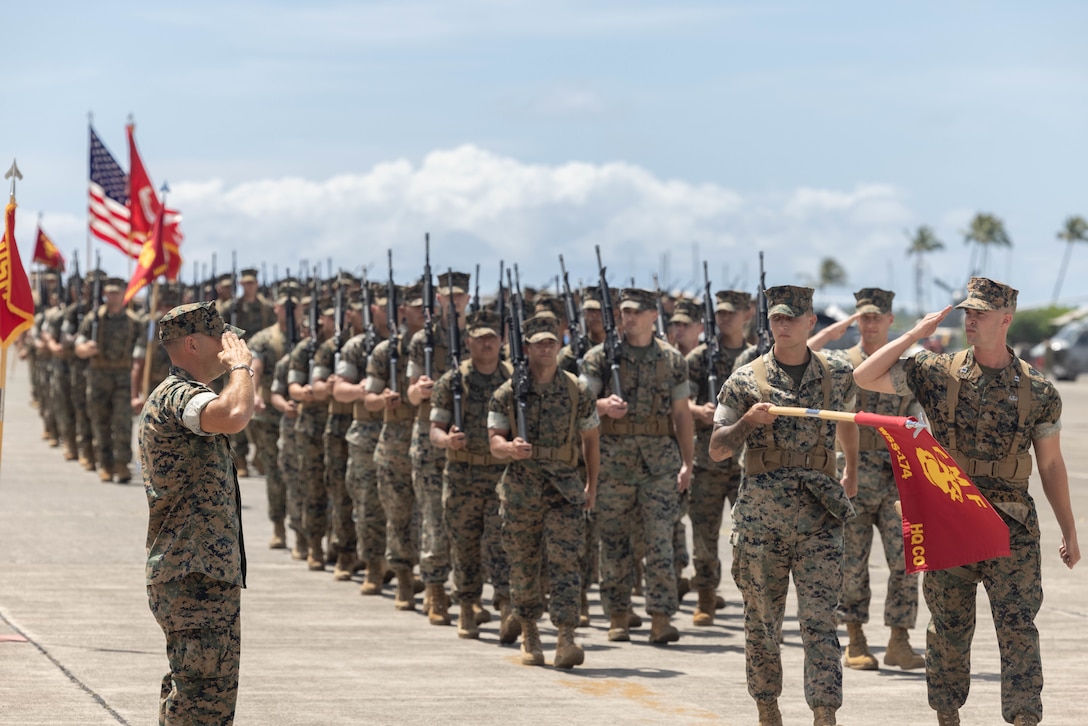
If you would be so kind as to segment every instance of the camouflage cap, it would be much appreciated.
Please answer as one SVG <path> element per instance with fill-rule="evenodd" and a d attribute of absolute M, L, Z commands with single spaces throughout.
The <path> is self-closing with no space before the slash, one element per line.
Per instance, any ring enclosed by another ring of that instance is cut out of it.
<path fill-rule="evenodd" d="M 534 313 L 549 312 L 561 321 L 566 318 L 565 307 L 562 300 L 551 295 L 540 294 L 534 302 Z"/>
<path fill-rule="evenodd" d="M 812 306 L 813 288 L 788 285 L 767 288 L 765 292 L 768 303 L 768 315 L 782 314 L 791 317 L 797 317 L 812 313 Z"/>
<path fill-rule="evenodd" d="M 415 284 L 398 289 L 399 298 L 397 302 L 401 305 L 405 305 L 413 307 L 423 307 L 423 285 L 420 281 Z"/>
<path fill-rule="evenodd" d="M 351 309 L 358 311 L 362 310 L 363 304 L 363 294 L 361 289 L 354 289 L 348 295 L 348 304 Z"/>
<path fill-rule="evenodd" d="M 872 313 L 884 315 L 892 312 L 892 301 L 896 293 L 878 288 L 864 288 L 854 293 L 856 301 L 856 312 L 863 314 Z"/>
<path fill-rule="evenodd" d="M 715 293 L 715 301 L 714 311 L 739 312 L 747 311 L 750 307 L 751 303 L 751 295 L 747 292 L 731 290 L 723 290 Z"/>
<path fill-rule="evenodd" d="M 240 271 L 239 276 L 240 282 L 258 282 L 258 270 L 255 268 L 245 268 Z"/>
<path fill-rule="evenodd" d="M 388 287 L 387 283 L 381 282 L 372 282 L 374 281 L 368 283 L 370 294 L 371 303 L 379 306 L 387 303 L 388 293 Z"/>
<path fill-rule="evenodd" d="M 968 297 L 955 307 L 959 309 L 966 309 L 986 311 L 1005 309 L 1015 309 L 1017 304 L 1018 291 L 1004 284 L 982 277 L 971 277 L 967 286 Z"/>
<path fill-rule="evenodd" d="M 488 335 L 493 335 L 498 336 L 501 326 L 499 316 L 495 311 L 487 309 L 482 309 L 468 316 L 466 331 L 470 337 L 482 337 Z"/>
<path fill-rule="evenodd" d="M 601 310 L 601 295 L 599 286 L 583 287 L 581 294 L 582 307 L 586 310 Z"/>
<path fill-rule="evenodd" d="M 216 285 L 217 287 L 226 285 L 230 285 L 232 282 L 232 275 L 229 273 L 224 273 L 219 275 L 216 279 Z"/>
<path fill-rule="evenodd" d="M 167 312 L 160 321 L 159 330 L 159 339 L 163 342 L 190 335 L 201 334 L 217 337 L 221 336 L 226 330 L 230 330 L 240 337 L 246 332 L 242 329 L 226 324 L 218 312 L 214 302 L 210 301 L 178 306 Z"/>
<path fill-rule="evenodd" d="M 620 294 L 620 303 L 619 307 L 621 310 L 628 309 L 640 311 L 657 310 L 656 293 L 649 290 L 637 288 L 624 288 Z"/>
<path fill-rule="evenodd" d="M 703 322 L 702 318 L 703 308 L 692 300 L 680 299 L 675 302 L 672 314 L 669 319 L 669 324 L 676 323 L 697 324 Z"/>
<path fill-rule="evenodd" d="M 439 274 L 438 279 L 438 285 L 437 294 L 449 295 L 451 286 L 450 282 L 452 276 L 452 282 L 453 294 L 461 294 L 465 293 L 469 290 L 470 276 L 468 273 L 458 272 L 454 271 Z"/>
<path fill-rule="evenodd" d="M 318 307 L 321 315 L 330 317 L 335 315 L 335 303 L 333 298 L 320 298 Z"/>
<path fill-rule="evenodd" d="M 527 343 L 536 343 L 546 339 L 559 340 L 559 336 L 560 328 L 558 319 L 552 315 L 545 315 L 539 314 L 531 317 L 524 321 L 523 328 L 523 335 Z"/>
<path fill-rule="evenodd" d="M 122 292 L 126 290 L 127 284 L 123 279 L 115 277 L 107 278 L 103 281 L 102 288 L 104 292 Z"/>

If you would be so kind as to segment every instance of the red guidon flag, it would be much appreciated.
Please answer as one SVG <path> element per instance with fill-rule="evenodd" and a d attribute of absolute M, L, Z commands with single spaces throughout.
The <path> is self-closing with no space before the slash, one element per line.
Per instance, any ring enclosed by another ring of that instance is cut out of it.
<path fill-rule="evenodd" d="M 134 125 L 130 123 L 126 127 L 130 156 L 129 193 L 130 228 L 130 241 L 143 245 L 151 239 L 154 227 L 160 215 L 161 204 L 140 156 L 134 137 Z M 165 273 L 168 280 L 175 281 L 180 273 L 182 262 L 179 248 L 183 238 L 180 228 L 181 214 L 176 210 L 166 209 L 161 242 L 167 266 Z"/>
<path fill-rule="evenodd" d="M 136 268 L 124 295 L 123 301 L 126 306 L 141 289 L 150 284 L 159 276 L 165 274 L 167 270 L 166 256 L 163 247 L 163 221 L 164 213 L 160 210 L 153 232 L 144 244 L 143 248 L 138 258 Z"/>
<path fill-rule="evenodd" d="M 63 256 L 49 237 L 45 233 L 39 225 L 37 232 L 33 261 L 40 263 L 49 268 L 59 270 L 64 273 L 66 267 L 66 263 Z"/>
<path fill-rule="evenodd" d="M 5 221 L 3 236 L 0 240 L 0 346 L 7 346 L 22 332 L 33 326 L 35 306 L 28 278 L 21 261 L 15 239 L 15 213 L 16 205 L 13 196 L 6 207 Z M 0 428 L 2 428 L 2 397 L 0 397 Z"/>
<path fill-rule="evenodd" d="M 861 412 L 854 417 L 856 424 L 876 427 L 889 450 L 902 509 L 906 572 L 948 569 L 1010 554 L 1009 531 L 1001 517 L 948 453 L 924 426 L 912 418 L 877 415 Z"/>

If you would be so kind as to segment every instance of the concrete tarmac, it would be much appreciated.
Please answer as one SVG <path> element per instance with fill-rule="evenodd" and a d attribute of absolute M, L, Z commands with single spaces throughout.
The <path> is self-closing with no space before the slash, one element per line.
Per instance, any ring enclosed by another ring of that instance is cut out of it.
<path fill-rule="evenodd" d="M 431 627 L 422 613 L 394 611 L 391 586 L 379 597 L 360 597 L 359 582 L 333 582 L 330 572 L 314 573 L 282 551 L 266 548 L 271 532 L 262 477 L 242 480 L 249 585 L 242 595 L 242 657 L 237 725 L 351 724 L 756 723 L 756 708 L 746 689 L 742 613 L 729 570 L 728 531 L 721 536 L 724 579 L 720 591 L 728 603 L 711 628 L 691 625 L 695 594 L 688 594 L 675 620 L 682 640 L 664 647 L 647 644 L 648 625 L 632 632 L 632 643 L 609 643 L 595 586 L 591 592 L 593 623 L 577 632 L 586 652 L 586 665 L 568 671 L 520 666 L 517 646 L 498 645 L 497 620 L 483 627 L 480 641 L 459 641 L 455 627 Z M 155 724 L 160 681 L 167 669 L 164 637 L 148 610 L 144 580 L 147 504 L 139 476 L 129 485 L 104 484 L 42 440 L 38 413 L 29 406 L 27 369 L 10 350 L 0 479 L 0 724 Z M 1043 648 L 1045 724 L 1088 724 L 1088 560 L 1069 572 L 1056 554 L 1061 537 L 1036 475 L 1032 476 L 1043 532 L 1044 605 L 1037 619 Z M 884 668 L 875 672 L 845 671 L 841 724 L 936 724 L 927 702 L 924 672 Z M 971 695 L 961 714 L 964 725 L 1001 724 L 999 656 L 985 592 L 979 587 L 978 624 L 973 650 Z M 1082 543 L 1088 536 L 1088 381 L 1058 384 L 1065 402 L 1063 444 Z M 792 591 L 783 636 L 784 689 L 780 704 L 786 725 L 812 723 L 802 688 L 803 653 Z M 877 546 L 871 566 L 874 593 L 867 635 L 874 654 L 880 660 L 890 631 L 881 624 L 886 570 Z M 922 649 L 929 615 L 923 605 L 911 644 Z M 555 629 L 544 619 L 541 628 L 548 663 L 554 655 Z"/>

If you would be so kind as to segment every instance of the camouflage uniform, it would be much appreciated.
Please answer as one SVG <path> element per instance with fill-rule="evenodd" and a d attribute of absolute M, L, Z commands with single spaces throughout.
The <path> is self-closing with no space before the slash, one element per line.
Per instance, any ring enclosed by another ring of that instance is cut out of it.
<path fill-rule="evenodd" d="M 875 526 L 880 535 L 889 572 L 884 610 L 884 624 L 889 627 L 914 628 L 918 610 L 918 575 L 906 572 L 903 548 L 903 521 L 894 506 L 899 497 L 888 449 L 873 427 L 859 426 L 858 493 L 851 501 L 858 516 L 845 524 L 844 535 L 843 588 L 837 612 L 839 623 L 868 623 L 871 597 L 869 563 Z M 920 410 L 912 395 L 902 396 L 859 390 L 855 410 L 890 416 L 915 416 Z M 849 351 L 832 351 L 827 355 L 841 358 L 855 367 L 868 357 L 859 345 Z"/>
<path fill-rule="evenodd" d="M 240 337 L 248 343 L 259 332 L 277 323 L 273 304 L 259 295 L 255 300 L 245 300 L 244 297 L 232 298 L 224 303 L 221 309 L 223 319 L 242 329 L 245 333 Z M 250 443 L 254 443 L 254 448 L 259 451 L 259 447 L 255 442 L 253 432 L 248 428 L 231 436 L 232 451 L 238 463 L 244 467 Z M 239 281 L 256 280 L 257 269 L 242 269 L 240 273 Z M 263 456 L 265 461 L 268 456 Z"/>
<path fill-rule="evenodd" d="M 778 640 L 791 573 L 798 593 L 798 615 L 805 651 L 804 690 L 808 706 L 839 708 L 842 702 L 842 667 L 834 613 L 842 583 L 843 521 L 853 516 L 851 505 L 835 474 L 835 423 L 817 419 L 780 416 L 770 425 L 758 427 L 748 435 L 744 478 L 733 511 L 733 554 L 732 575 L 744 598 L 747 678 L 749 694 L 757 701 L 775 701 L 781 693 L 782 673 Z M 771 350 L 758 360 L 732 373 L 719 394 L 715 423 L 724 426 L 732 425 L 757 402 L 770 400 L 775 405 L 851 411 L 856 393 L 850 365 L 812 353 L 798 385 L 778 363 Z M 788 462 L 778 466 L 763 462 L 760 449 L 766 454 L 806 453 L 825 462 L 822 470 Z M 756 371 L 761 364 L 765 369 L 767 395 L 761 392 Z"/>
<path fill-rule="evenodd" d="M 87 399 L 97 463 L 100 470 L 110 472 L 126 467 L 132 461 L 132 444 L 131 377 L 133 354 L 143 326 L 127 308 L 111 315 L 104 304 L 99 308 L 97 338 L 98 354 L 89 359 L 87 375 Z M 90 341 L 95 316 L 88 315 L 83 320 L 75 343 L 79 344 Z"/>
<path fill-rule="evenodd" d="M 984 583 L 994 618 L 1001 658 L 1002 716 L 1010 724 L 1019 713 L 1042 718 L 1042 671 L 1038 632 L 1034 622 L 1042 601 L 1039 523 L 1034 501 L 1028 492 L 1031 443 L 1059 433 L 1062 404 L 1058 391 L 1042 374 L 1020 361 L 1010 349 L 1011 363 L 994 375 L 980 368 L 970 349 L 962 353 L 962 364 L 952 355 L 923 351 L 896 364 L 890 371 L 897 393 L 915 396 L 925 411 L 934 435 L 967 471 L 976 487 L 987 497 L 1009 527 L 1011 555 L 947 570 L 925 572 L 922 589 L 932 617 L 928 630 L 926 656 L 929 705 L 937 711 L 956 710 L 966 702 L 970 684 L 970 647 L 974 632 L 977 583 Z M 968 299 L 960 307 L 974 307 L 974 298 L 984 296 L 1002 303 L 997 307 L 1015 308 L 1016 291 L 983 278 L 971 278 Z M 1006 479 L 971 472 L 974 462 L 1001 462 L 1008 457 L 1019 460 L 1016 473 Z M 949 414 L 949 384 L 959 379 L 953 419 Z"/>
<path fill-rule="evenodd" d="M 310 403 L 300 403 L 295 425 L 300 487 L 303 499 L 303 525 L 311 550 L 326 536 L 329 524 L 329 498 L 326 474 L 323 440 L 329 409 L 328 401 L 317 401 Z M 310 346 L 313 339 L 308 335 L 300 341 L 291 352 L 288 373 L 288 384 L 306 385 L 312 383 L 310 368 Z M 316 349 L 314 365 L 316 370 Z"/>
<path fill-rule="evenodd" d="M 348 455 L 345 482 L 347 491 L 352 500 L 357 554 L 364 562 L 376 562 L 384 558 L 386 547 L 386 517 L 378 492 L 378 480 L 374 454 L 382 429 L 383 411 L 368 411 L 361 400 L 353 404 L 353 420 L 345 436 L 348 448 Z M 335 373 L 347 383 L 357 384 L 365 377 L 368 359 L 365 335 L 356 335 L 345 343 Z"/>
<path fill-rule="evenodd" d="M 347 491 L 345 478 L 349 453 L 346 435 L 353 421 L 353 404 L 336 401 L 330 397 L 328 404 L 328 415 L 323 435 L 325 463 L 325 476 L 332 515 L 332 529 L 336 544 L 336 554 L 345 556 L 349 560 L 354 561 L 357 547 L 355 527 L 352 517 L 353 502 Z M 325 381 L 334 372 L 336 351 L 334 338 L 329 338 L 318 349 L 315 355 L 314 368 L 314 381 Z"/>
<path fill-rule="evenodd" d="M 677 474 L 681 467 L 680 453 L 673 432 L 671 406 L 677 400 L 687 401 L 689 392 L 687 365 L 682 355 L 673 347 L 656 339 L 647 348 L 637 349 L 623 343 L 620 380 L 628 410 L 622 419 L 603 418 L 601 422 L 601 464 L 597 503 L 601 550 L 601 592 L 603 609 L 611 617 L 629 610 L 635 563 L 632 539 L 640 522 L 643 540 L 646 544 L 646 607 L 648 612 L 671 616 L 678 608 L 673 544 L 674 524 L 678 505 Z M 585 359 L 583 378 L 592 395 L 603 398 L 612 394 L 611 375 L 603 344 L 591 348 Z"/>
<path fill-rule="evenodd" d="M 277 322 L 272 324 L 257 332 L 249 339 L 248 344 L 255 360 L 261 360 L 262 369 L 260 393 L 265 408 L 256 410 L 252 419 L 246 430 L 256 449 L 256 457 L 260 459 L 265 476 L 269 519 L 273 522 L 283 522 L 286 517 L 286 485 L 284 475 L 278 461 L 282 414 L 271 405 L 271 396 L 275 365 L 287 353 L 288 345 L 286 335 Z M 287 397 L 285 388 L 281 393 Z"/>
<path fill-rule="evenodd" d="M 240 649 L 240 591 L 245 585 L 246 568 L 242 530 L 240 493 L 226 435 L 205 433 L 200 427 L 200 412 L 216 395 L 184 370 L 173 368 L 169 377 L 149 396 L 140 420 L 139 446 L 150 512 L 147 551 L 146 581 L 150 609 L 166 636 L 170 671 L 161 682 L 159 723 L 232 723 L 237 696 Z"/>
<path fill-rule="evenodd" d="M 385 409 L 383 416 L 383 425 L 374 454 L 380 500 L 386 515 L 386 558 L 391 568 L 398 570 L 411 569 L 419 559 L 419 535 L 412 524 L 416 498 L 412 482 L 410 450 L 415 409 L 407 400 L 408 377 L 406 369 L 407 343 L 403 335 L 398 340 L 397 389 L 401 395 L 400 404 L 394 409 Z M 389 387 L 388 380 L 390 373 L 390 340 L 385 340 L 376 346 L 367 364 L 367 392 L 380 393 Z"/>
<path fill-rule="evenodd" d="M 299 542 L 307 543 L 303 514 L 304 487 L 300 478 L 298 436 L 296 432 L 297 417 L 280 416 L 279 437 L 282 444 L 277 461 L 278 469 L 282 474 L 283 482 L 283 492 L 269 490 L 269 506 L 270 516 L 278 515 L 281 511 L 285 511 L 289 519 L 289 527 L 295 532 Z M 288 379 L 291 353 L 287 352 L 275 364 L 269 393 L 276 393 L 288 399 Z"/>
<path fill-rule="evenodd" d="M 450 541 L 456 594 L 461 601 L 480 601 L 486 572 L 494 590 L 495 600 L 509 597 L 509 564 L 501 540 L 501 521 L 496 486 L 507 463 L 491 456 L 487 431 L 488 410 L 492 394 L 510 377 L 509 363 L 500 362 L 495 371 L 486 375 L 477 371 L 470 359 L 460 365 L 463 392 L 461 406 L 462 430 L 466 435 L 466 447 L 461 450 L 445 450 L 447 460 L 443 474 L 443 500 L 445 528 Z M 453 426 L 453 371 L 446 371 L 433 389 L 430 421 Z"/>
<path fill-rule="evenodd" d="M 445 584 L 450 572 L 449 542 L 443 520 L 443 468 L 445 464 L 445 453 L 432 445 L 429 438 L 430 418 L 430 402 L 425 400 L 417 407 L 411 437 L 412 480 L 421 517 L 420 574 L 425 584 Z M 432 379 L 437 380 L 448 367 L 448 336 L 444 323 L 438 318 L 434 328 L 434 351 L 432 357 Z M 407 376 L 410 380 L 425 374 L 426 332 L 421 329 L 411 338 Z"/>
<path fill-rule="evenodd" d="M 95 456 L 87 400 L 87 372 L 90 362 L 73 355 L 69 361 L 70 389 L 76 440 L 81 462 L 86 469 L 94 470 Z M 81 307 L 76 304 L 68 305 L 61 333 L 67 345 L 74 343 L 81 323 Z"/>
<path fill-rule="evenodd" d="M 53 306 L 46 311 L 43 321 L 44 332 L 54 341 L 64 347 L 64 351 L 59 355 L 53 355 L 49 367 L 50 399 L 55 418 L 58 437 L 66 445 L 66 458 L 75 459 L 77 454 L 75 413 L 72 402 L 70 362 L 74 357 L 70 342 L 65 343 L 62 331 L 66 309 L 62 306 Z"/>
<path fill-rule="evenodd" d="M 526 439 L 534 448 L 534 458 L 508 463 L 497 488 L 501 502 L 502 540 L 510 563 L 510 591 L 515 614 L 523 621 L 535 623 L 543 614 L 543 595 L 541 590 L 542 560 L 546 554 L 550 595 L 548 603 L 550 619 L 555 626 L 577 626 L 579 617 L 580 564 L 584 542 L 585 481 L 578 478 L 576 466 L 581 432 L 599 427 L 594 397 L 572 375 L 558 370 L 552 382 L 544 384 L 531 380 L 525 413 Z M 489 405 L 488 428 L 510 432 L 513 428 L 514 395 L 512 381 L 506 381 L 494 392 Z"/>
<path fill-rule="evenodd" d="M 721 564 L 719 556 L 719 540 L 726 501 L 730 507 L 737 501 L 741 472 L 737 457 L 731 457 L 721 462 L 711 460 L 708 453 L 713 426 L 695 420 L 696 435 L 693 471 L 688 512 L 692 526 L 694 575 L 690 583 L 693 590 L 716 590 L 721 582 Z M 708 389 L 708 364 L 705 342 L 692 350 L 686 357 L 692 396 L 696 404 L 703 405 L 709 401 L 716 401 L 718 392 L 711 395 Z M 714 370 L 719 384 L 724 383 L 732 372 L 734 360 L 744 349 L 729 349 L 722 347 Z"/>

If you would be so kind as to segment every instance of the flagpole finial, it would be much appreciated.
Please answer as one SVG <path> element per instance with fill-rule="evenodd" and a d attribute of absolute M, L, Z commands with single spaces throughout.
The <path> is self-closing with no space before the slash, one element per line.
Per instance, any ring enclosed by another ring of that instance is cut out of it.
<path fill-rule="evenodd" d="M 10 195 L 13 202 L 15 198 L 16 180 L 20 180 L 24 178 L 17 166 L 16 160 L 13 157 L 13 163 L 5 175 L 5 179 L 11 179 Z"/>
<path fill-rule="evenodd" d="M 169 193 L 170 189 L 166 181 L 164 180 L 160 188 L 160 192 L 164 194 Z"/>

